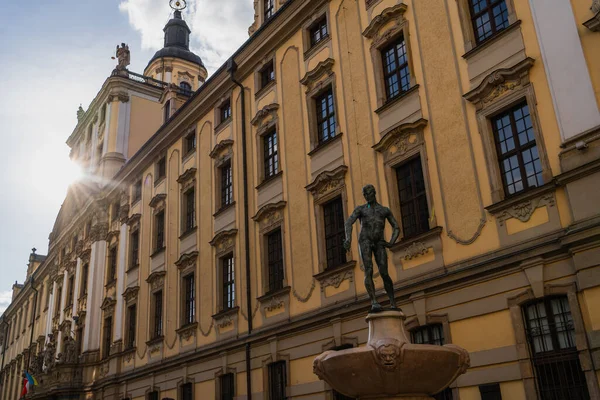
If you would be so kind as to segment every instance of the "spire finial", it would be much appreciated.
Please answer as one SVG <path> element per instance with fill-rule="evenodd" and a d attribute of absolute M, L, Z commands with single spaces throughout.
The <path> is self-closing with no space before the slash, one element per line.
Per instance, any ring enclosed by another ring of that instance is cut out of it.
<path fill-rule="evenodd" d="M 186 8 L 187 7 L 186 0 L 170 0 L 170 4 L 169 2 L 171 8 L 176 11 L 180 11 Z"/>

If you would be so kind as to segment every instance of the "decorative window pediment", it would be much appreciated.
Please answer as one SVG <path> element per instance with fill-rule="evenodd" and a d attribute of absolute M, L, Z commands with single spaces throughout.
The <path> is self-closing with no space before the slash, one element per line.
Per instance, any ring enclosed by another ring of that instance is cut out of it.
<path fill-rule="evenodd" d="M 213 239 L 209 242 L 211 246 L 215 247 L 218 255 L 231 251 L 234 247 L 235 243 L 235 237 L 238 231 L 237 229 L 230 229 L 232 230 L 222 231 L 215 235 Z"/>
<path fill-rule="evenodd" d="M 423 144 L 423 129 L 427 124 L 427 120 L 423 119 L 420 119 L 414 122 L 405 123 L 393 128 L 383 135 L 383 136 L 379 142 L 373 146 L 373 149 L 383 154 L 386 163 L 404 155 L 412 150 L 412 149 L 417 148 Z"/>
<path fill-rule="evenodd" d="M 106 241 L 111 244 L 114 243 L 118 242 L 120 234 L 120 231 L 118 230 L 109 231 L 106 237 Z"/>
<path fill-rule="evenodd" d="M 333 74 L 333 66 L 335 62 L 333 58 L 327 58 L 327 59 L 318 63 L 312 70 L 307 72 L 300 82 L 307 88 L 306 91 L 307 93 L 313 91 L 318 85 L 329 77 Z"/>
<path fill-rule="evenodd" d="M 477 110 L 483 109 L 487 104 L 492 102 L 512 91 L 522 88 L 529 83 L 529 70 L 533 65 L 535 60 L 530 56 L 512 67 L 499 69 L 494 71 L 484 78 L 480 84 L 474 89 L 465 94 L 463 97 L 476 106 Z"/>
<path fill-rule="evenodd" d="M 124 291 L 122 295 L 125 300 L 126 303 L 128 303 L 137 299 L 138 294 L 139 290 L 139 286 L 135 286 L 133 287 L 129 287 Z"/>
<path fill-rule="evenodd" d="M 585 26 L 589 29 L 594 32 L 600 32 L 600 0 L 593 0 L 592 5 L 590 9 L 594 15 L 592 18 L 582 24 Z"/>
<path fill-rule="evenodd" d="M 233 145 L 234 141 L 230 139 L 225 139 L 216 144 L 212 151 L 210 152 L 209 156 L 214 159 L 217 160 L 217 164 L 219 164 L 226 159 L 230 158 L 233 152 Z"/>
<path fill-rule="evenodd" d="M 139 224 L 141 219 L 141 214 L 137 213 L 135 214 L 134 214 L 127 220 L 127 224 L 130 228 L 132 230 L 139 228 Z"/>
<path fill-rule="evenodd" d="M 194 252 L 186 253 L 182 254 L 176 262 L 175 260 L 175 265 L 181 270 L 182 270 L 190 266 L 195 264 L 198 256 L 198 251 L 192 251 Z"/>
<path fill-rule="evenodd" d="M 256 114 L 252 120 L 251 124 L 257 127 L 258 131 L 261 131 L 268 127 L 272 125 L 273 122 L 277 120 L 277 112 L 279 108 L 279 104 L 275 103 L 272 103 L 265 106 L 260 110 Z"/>
<path fill-rule="evenodd" d="M 406 4 L 400 2 L 399 4 L 385 9 L 380 14 L 373 18 L 368 27 L 364 30 L 363 35 L 367 38 L 373 40 L 373 44 L 377 46 L 381 43 L 387 41 L 392 36 L 399 32 L 406 20 L 403 15 L 407 9 Z M 389 23 L 394 20 L 394 23 L 390 28 Z"/>
<path fill-rule="evenodd" d="M 332 171 L 324 171 L 317 176 L 312 183 L 305 188 L 312 193 L 316 201 L 332 192 L 339 190 L 345 186 L 345 175 L 348 169 L 349 168 L 343 164 Z"/>
<path fill-rule="evenodd" d="M 164 279 L 166 275 L 166 271 L 156 271 L 149 275 L 147 279 L 146 280 L 149 284 L 152 292 L 153 291 L 160 289 L 164 286 Z"/>
<path fill-rule="evenodd" d="M 150 202 L 149 205 L 157 211 L 159 211 L 165 208 L 166 202 L 166 197 L 167 195 L 163 193 L 154 196 Z"/>
<path fill-rule="evenodd" d="M 286 205 L 286 201 L 280 201 L 276 203 L 270 203 L 263 206 L 256 214 L 252 219 L 259 224 L 261 232 L 266 232 L 279 225 L 280 225 L 283 219 L 283 209 Z"/>
<path fill-rule="evenodd" d="M 106 297 L 103 301 L 100 308 L 104 311 L 106 312 L 110 312 L 114 311 L 114 308 L 116 304 L 116 300 L 115 300 L 110 297 Z"/>

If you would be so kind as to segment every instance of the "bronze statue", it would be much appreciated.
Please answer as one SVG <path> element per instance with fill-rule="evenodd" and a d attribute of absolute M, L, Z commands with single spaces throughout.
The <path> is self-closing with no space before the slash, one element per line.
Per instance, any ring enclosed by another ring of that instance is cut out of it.
<path fill-rule="evenodd" d="M 372 260 L 373 254 L 383 281 L 385 289 L 390 301 L 391 309 L 397 309 L 394 294 L 393 282 L 388 273 L 387 253 L 386 249 L 392 246 L 398 238 L 400 232 L 398 224 L 390 209 L 379 204 L 376 200 L 376 191 L 373 185 L 368 184 L 363 187 L 363 194 L 367 203 L 357 207 L 345 223 L 345 239 L 344 246 L 346 250 L 350 249 L 352 234 L 352 226 L 359 218 L 361 223 L 361 230 L 359 236 L 359 248 L 365 271 L 365 286 L 371 301 L 371 312 L 383 311 L 382 306 L 377 302 L 373 278 L 373 264 Z M 388 220 L 393 229 L 391 240 L 387 242 L 384 237 L 385 220 Z"/>

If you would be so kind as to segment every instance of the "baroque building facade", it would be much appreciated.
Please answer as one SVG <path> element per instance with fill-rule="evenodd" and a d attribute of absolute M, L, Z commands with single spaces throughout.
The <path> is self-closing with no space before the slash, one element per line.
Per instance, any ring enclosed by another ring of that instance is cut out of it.
<path fill-rule="evenodd" d="M 24 368 L 32 372 L 40 383 L 28 397 L 35 399 L 345 399 L 312 373 L 312 360 L 323 351 L 365 345 L 368 336 L 364 318 L 369 306 L 355 239 L 350 252 L 343 250 L 344 220 L 362 202 L 362 186 L 373 183 L 381 203 L 390 207 L 401 227 L 401 237 L 389 250 L 389 270 L 414 343 L 454 343 L 470 351 L 471 368 L 436 399 L 600 399 L 600 52 L 600 6 L 597 0 L 429 0 L 257 0 L 249 39 L 209 78 L 201 59 L 189 50 L 189 28 L 177 10 L 165 28 L 165 42 L 141 75 L 119 67 L 109 76 L 68 139 L 72 158 L 84 166 L 89 177 L 71 187 L 50 234 L 47 257 L 31 252 L 25 284 L 14 284 L 12 302 L 0 319 L 0 398 L 18 400 Z M 382 285 L 377 276 L 378 292 L 384 299 Z"/>

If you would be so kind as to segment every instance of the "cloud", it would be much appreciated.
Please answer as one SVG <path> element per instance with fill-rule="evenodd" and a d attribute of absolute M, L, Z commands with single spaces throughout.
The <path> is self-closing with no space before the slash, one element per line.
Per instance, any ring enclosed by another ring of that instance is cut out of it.
<path fill-rule="evenodd" d="M 183 11 L 183 16 L 192 31 L 190 43 L 191 50 L 202 58 L 209 72 L 213 72 L 225 62 L 244 41 L 248 39 L 248 27 L 253 23 L 253 0 L 188 0 L 188 7 Z M 163 45 L 163 28 L 169 18 L 170 8 L 165 0 L 122 0 L 119 6 L 120 10 L 128 15 L 130 25 L 140 33 L 142 48 L 159 50 Z"/>
<path fill-rule="evenodd" d="M 11 302 L 12 298 L 12 291 L 0 291 L 0 315 L 4 313 L 4 312 Z"/>

